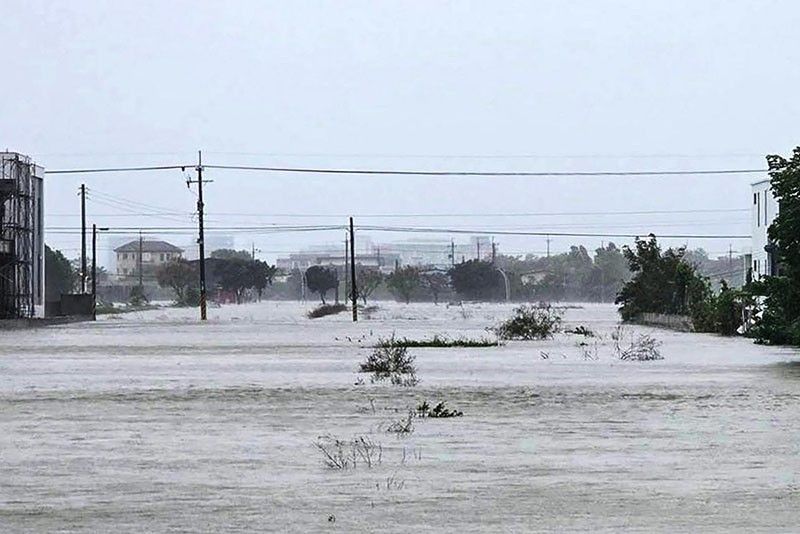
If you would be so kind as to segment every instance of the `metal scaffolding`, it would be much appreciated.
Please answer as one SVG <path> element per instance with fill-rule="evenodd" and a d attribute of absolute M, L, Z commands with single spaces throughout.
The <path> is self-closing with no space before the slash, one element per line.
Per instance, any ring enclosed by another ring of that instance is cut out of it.
<path fill-rule="evenodd" d="M 4 151 L 0 156 L 0 319 L 13 319 L 34 317 L 36 306 L 42 303 L 44 274 L 43 269 L 43 253 L 42 174 L 27 156 Z"/>

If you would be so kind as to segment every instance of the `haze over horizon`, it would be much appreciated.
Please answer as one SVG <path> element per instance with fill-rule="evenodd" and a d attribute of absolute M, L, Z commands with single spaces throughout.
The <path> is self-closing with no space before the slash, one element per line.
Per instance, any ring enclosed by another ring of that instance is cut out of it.
<path fill-rule="evenodd" d="M 200 148 L 208 164 L 464 171 L 613 171 L 765 168 L 764 154 L 791 152 L 800 110 L 794 91 L 800 84 L 796 23 L 800 21 L 800 5 L 791 1 L 749 2 L 564 2 L 236 2 L 225 5 L 205 2 L 28 2 L 10 0 L 0 24 L 6 79 L 0 86 L 0 146 L 30 155 L 47 169 L 195 163 Z M 750 234 L 747 211 L 646 214 L 608 213 L 638 211 L 749 210 L 750 183 L 766 175 L 626 177 L 478 177 L 338 176 L 208 170 L 206 196 L 209 226 L 343 224 L 351 213 L 359 224 L 477 229 L 488 235 L 504 230 L 600 233 Z M 75 227 L 79 222 L 78 184 L 90 187 L 89 222 L 111 227 L 192 226 L 195 199 L 180 171 L 99 175 L 48 175 L 46 182 L 46 226 Z M 237 235 L 236 248 L 258 247 L 266 259 L 306 246 L 340 242 L 340 232 Z M 497 236 L 501 252 L 544 252 L 545 237 Z M 687 242 L 715 253 L 749 247 L 748 239 Z M 78 235 L 50 233 L 47 242 L 74 258 L 80 245 Z M 609 238 L 553 238 L 553 253 L 575 243 L 594 248 Z M 426 236 L 372 232 L 375 242 Z M 162 235 L 182 246 L 193 237 Z M 102 238 L 101 251 L 112 245 Z"/>

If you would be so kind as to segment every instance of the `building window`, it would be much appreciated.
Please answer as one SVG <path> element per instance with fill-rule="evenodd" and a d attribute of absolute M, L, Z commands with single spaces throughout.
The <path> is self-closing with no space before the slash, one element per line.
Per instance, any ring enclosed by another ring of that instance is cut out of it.
<path fill-rule="evenodd" d="M 165 261 L 165 254 L 161 253 L 160 256 L 160 261 Z"/>
<path fill-rule="evenodd" d="M 768 190 L 764 190 L 764 225 L 767 226 L 768 224 L 768 216 L 767 212 L 768 200 Z"/>
<path fill-rule="evenodd" d="M 757 194 L 757 204 L 756 202 L 757 208 L 757 226 L 760 227 L 761 214 L 760 203 L 760 195 Z"/>
<path fill-rule="evenodd" d="M 753 193 L 753 205 L 756 205 L 757 203 L 757 199 L 758 195 L 757 193 Z"/>

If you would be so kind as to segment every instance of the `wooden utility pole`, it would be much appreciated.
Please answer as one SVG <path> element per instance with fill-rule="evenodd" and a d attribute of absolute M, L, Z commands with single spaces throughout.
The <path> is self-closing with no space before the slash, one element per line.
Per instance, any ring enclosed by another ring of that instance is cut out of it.
<path fill-rule="evenodd" d="M 140 290 L 143 290 L 143 239 L 142 234 L 140 229 L 139 234 L 138 267 L 139 281 L 139 286 Z"/>
<path fill-rule="evenodd" d="M 352 315 L 354 323 L 358 321 L 357 302 L 356 270 L 355 267 L 355 249 L 354 228 L 353 217 L 349 217 L 350 250 L 350 264 L 351 286 Z"/>
<path fill-rule="evenodd" d="M 97 230 L 96 224 L 92 224 L 92 262 L 91 283 L 92 305 L 92 320 L 96 322 L 96 312 L 97 292 L 96 281 L 97 275 L 96 252 Z"/>
<path fill-rule="evenodd" d="M 347 232 L 344 242 L 345 247 L 344 252 L 344 274 L 345 290 L 344 292 L 346 301 L 349 291 L 349 232 Z"/>
<path fill-rule="evenodd" d="M 451 239 L 450 251 L 451 265 L 453 268 L 455 265 L 455 248 L 454 241 L 455 240 Z"/>
<path fill-rule="evenodd" d="M 85 184 L 81 184 L 80 188 L 81 204 L 81 270 L 80 274 L 81 282 L 81 293 L 86 294 L 87 268 L 87 260 L 86 213 L 86 188 Z"/>
<path fill-rule="evenodd" d="M 202 153 L 198 150 L 198 164 L 196 167 L 197 176 L 198 194 L 197 208 L 198 218 L 198 238 L 197 242 L 199 247 L 199 263 L 200 285 L 200 317 L 202 321 L 207 321 L 207 300 L 206 279 L 205 258 L 204 235 L 204 212 L 203 189 L 203 179 L 202 174 L 203 170 L 202 161 Z"/>
<path fill-rule="evenodd" d="M 492 237 L 491 246 L 491 262 L 494 266 L 495 263 L 496 257 L 496 247 L 494 239 L 494 237 Z"/>

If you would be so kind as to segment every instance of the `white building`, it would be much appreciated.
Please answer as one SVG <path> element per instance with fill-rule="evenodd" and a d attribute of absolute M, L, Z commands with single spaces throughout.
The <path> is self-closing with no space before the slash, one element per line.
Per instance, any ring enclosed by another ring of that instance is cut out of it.
<path fill-rule="evenodd" d="M 159 240 L 143 240 L 135 239 L 115 249 L 116 257 L 116 274 L 121 279 L 138 277 L 140 269 L 144 276 L 152 276 L 161 265 L 182 257 L 183 250 L 167 242 Z"/>
<path fill-rule="evenodd" d="M 777 273 L 777 265 L 773 258 L 773 254 L 767 252 L 766 248 L 769 244 L 767 232 L 769 227 L 777 216 L 779 209 L 778 203 L 772 193 L 769 178 L 752 184 L 751 229 L 752 253 L 749 263 L 753 280 L 758 280 L 765 276 Z"/>

